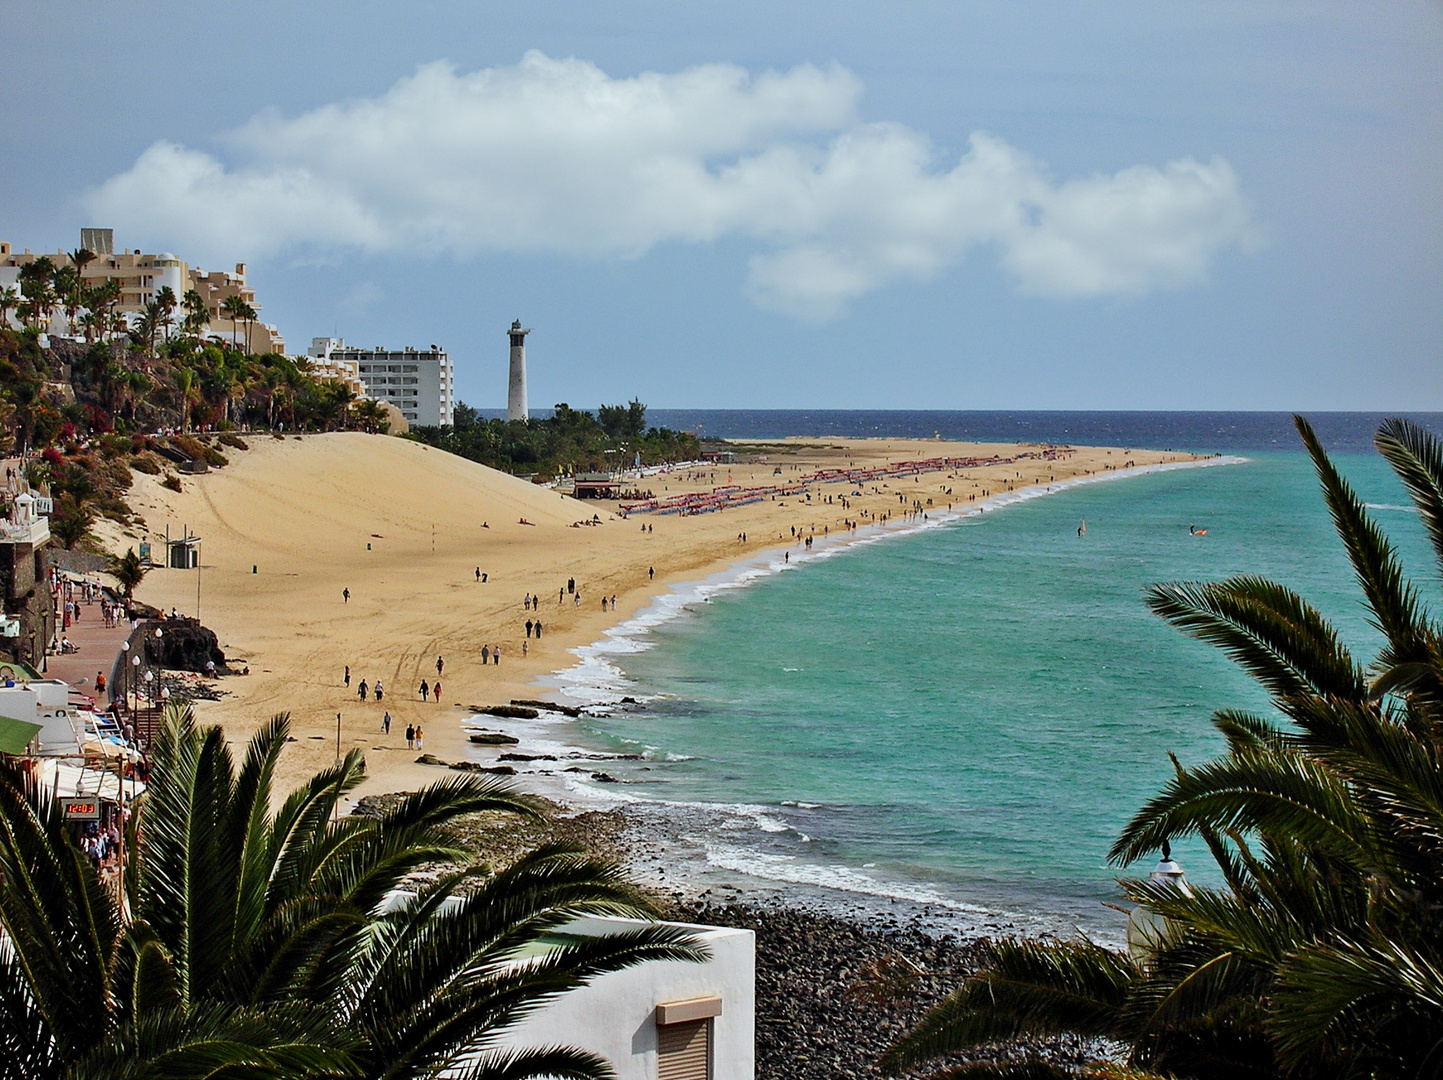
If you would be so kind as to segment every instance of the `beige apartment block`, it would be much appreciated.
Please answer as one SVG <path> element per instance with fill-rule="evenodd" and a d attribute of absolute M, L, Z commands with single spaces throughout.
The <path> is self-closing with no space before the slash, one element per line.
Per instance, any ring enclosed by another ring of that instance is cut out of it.
<path fill-rule="evenodd" d="M 248 340 L 251 353 L 285 353 L 285 341 L 275 326 L 258 321 L 251 324 L 233 322 L 220 313 L 222 304 L 231 296 L 237 296 L 259 312 L 254 291 L 246 285 L 246 264 L 236 264 L 234 273 L 193 268 L 170 253 L 146 254 L 138 249 L 115 252 L 112 229 L 81 229 L 81 245 L 98 256 L 81 270 L 82 281 L 93 285 L 112 278 L 120 284 L 121 298 L 116 310 L 128 315 L 140 315 L 162 287 L 169 286 L 178 301 L 192 288 L 204 299 L 210 318 L 204 335 L 239 344 Z M 19 268 L 41 256 L 28 250 L 15 254 L 10 243 L 0 241 L 0 289 L 18 285 Z M 59 334 L 70 333 L 63 312 L 57 311 L 52 320 L 50 331 Z M 71 265 L 70 255 L 62 250 L 48 256 L 57 267 Z"/>

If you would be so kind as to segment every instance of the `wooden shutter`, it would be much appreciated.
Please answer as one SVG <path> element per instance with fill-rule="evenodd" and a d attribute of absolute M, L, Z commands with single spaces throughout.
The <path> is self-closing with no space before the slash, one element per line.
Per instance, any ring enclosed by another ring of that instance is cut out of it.
<path fill-rule="evenodd" d="M 711 1019 L 700 1019 L 686 1022 L 658 1026 L 658 1061 L 657 1080 L 710 1080 L 710 1047 Z"/>

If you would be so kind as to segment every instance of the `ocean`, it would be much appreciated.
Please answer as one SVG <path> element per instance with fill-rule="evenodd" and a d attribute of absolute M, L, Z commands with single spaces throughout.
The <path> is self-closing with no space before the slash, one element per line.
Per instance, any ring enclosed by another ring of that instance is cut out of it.
<path fill-rule="evenodd" d="M 917 434 L 1184 449 L 1227 454 L 1221 463 L 1087 483 L 943 523 L 876 533 L 784 563 L 767 556 L 673 591 L 602 641 L 579 651 L 576 666 L 548 680 L 568 698 L 597 706 L 605 715 L 522 726 L 531 748 L 573 747 L 601 755 L 608 784 L 578 772 L 566 780 L 573 798 L 626 803 L 651 832 L 657 878 L 785 890 L 949 912 L 967 926 L 1000 932 L 1081 930 L 1108 941 L 1121 936 L 1115 879 L 1126 871 L 1107 862 L 1107 850 L 1130 815 L 1171 775 L 1170 753 L 1189 765 L 1223 749 L 1208 717 L 1215 708 L 1264 708 L 1264 696 L 1218 652 L 1185 637 L 1148 613 L 1141 596 L 1148 583 L 1260 573 L 1284 582 L 1320 607 L 1364 656 L 1377 644 L 1306 458 L 1279 414 L 711 413 L 687 414 L 708 433 L 738 436 Z M 1378 417 L 1332 413 L 1317 420 L 1335 458 L 1396 541 L 1426 599 L 1438 596 L 1438 572 L 1401 487 L 1368 442 Z M 1205 849 L 1183 841 L 1175 850 L 1194 881 L 1216 881 Z M 1443 431 L 1443 415 L 1415 417 Z"/>

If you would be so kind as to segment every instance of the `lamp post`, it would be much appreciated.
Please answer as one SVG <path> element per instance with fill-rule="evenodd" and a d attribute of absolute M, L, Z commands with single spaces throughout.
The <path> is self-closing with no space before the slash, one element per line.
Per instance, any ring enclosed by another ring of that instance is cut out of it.
<path fill-rule="evenodd" d="M 1167 928 L 1167 918 L 1153 911 L 1138 905 L 1129 914 L 1126 935 L 1129 953 L 1136 959 L 1146 963 L 1151 960 Z M 1186 895 L 1192 895 L 1192 889 L 1181 866 L 1172 859 L 1170 843 L 1164 840 L 1161 846 L 1161 859 L 1149 875 L 1148 883 L 1168 887 Z"/>
<path fill-rule="evenodd" d="M 140 693 L 138 676 L 142 658 L 138 655 L 130 657 L 132 667 L 130 685 L 134 698 L 132 705 L 132 720 L 138 720 L 138 709 Z"/>

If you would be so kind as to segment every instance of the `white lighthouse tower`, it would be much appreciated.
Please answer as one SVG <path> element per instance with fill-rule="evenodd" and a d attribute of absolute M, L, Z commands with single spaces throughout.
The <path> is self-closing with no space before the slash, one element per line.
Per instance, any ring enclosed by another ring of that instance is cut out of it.
<path fill-rule="evenodd" d="M 531 332 L 530 328 L 522 329 L 519 319 L 514 321 L 509 331 L 510 357 L 507 417 L 508 421 L 529 419 L 527 400 L 525 354 L 525 336 Z"/>

